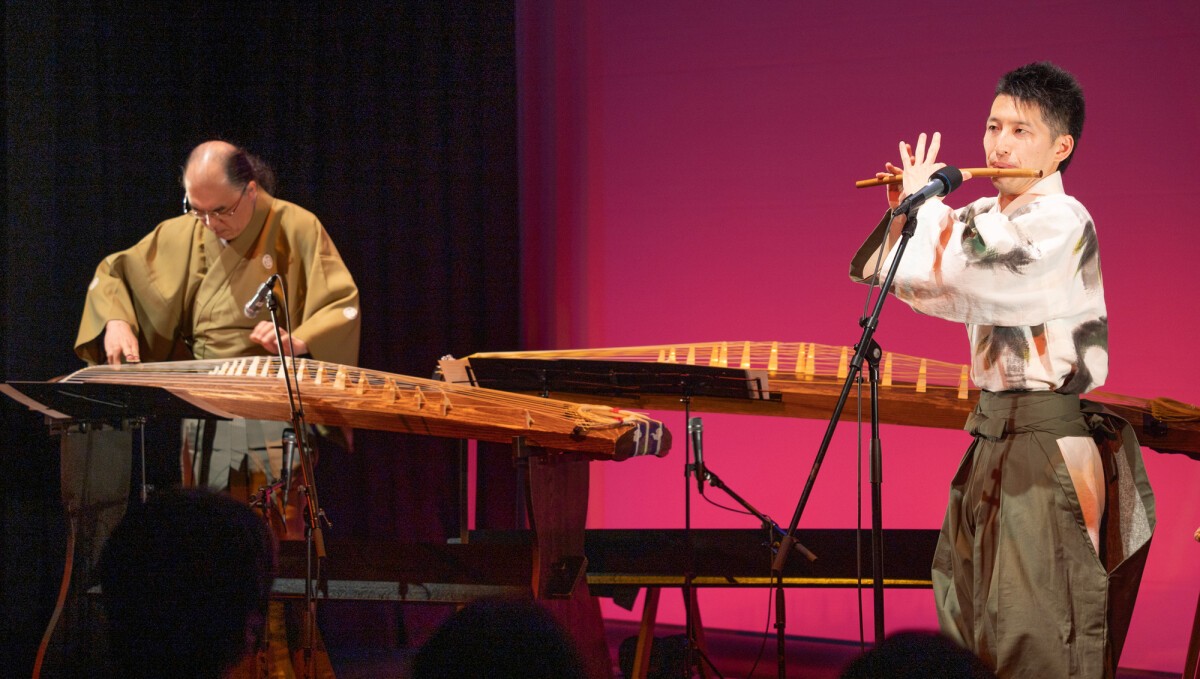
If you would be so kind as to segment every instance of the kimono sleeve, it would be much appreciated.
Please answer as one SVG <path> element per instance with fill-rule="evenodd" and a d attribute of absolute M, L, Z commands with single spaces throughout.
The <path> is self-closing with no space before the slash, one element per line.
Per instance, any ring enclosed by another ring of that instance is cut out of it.
<path fill-rule="evenodd" d="M 892 211 L 888 210 L 868 237 L 855 253 L 850 264 L 850 277 L 852 281 L 859 283 L 870 283 L 874 281 L 877 273 L 876 268 L 880 262 L 880 251 L 886 248 L 885 234 L 892 221 Z M 887 269 L 883 269 L 884 274 Z"/>
<path fill-rule="evenodd" d="M 977 212 L 973 205 L 955 212 L 937 200 L 930 201 L 919 211 L 917 227 L 899 267 L 892 292 L 920 312 L 969 325 L 1031 326 L 1088 312 L 1103 316 L 1104 306 L 1094 224 L 1080 203 L 1064 194 L 1041 197 L 1007 216 L 997 209 Z M 890 266 L 891 252 L 883 267 Z"/>
<path fill-rule="evenodd" d="M 357 365 L 361 327 L 359 308 L 359 292 L 351 274 L 345 265 L 328 233 L 318 222 L 314 241 L 306 247 L 308 251 L 304 259 L 307 289 L 302 303 L 302 322 L 294 329 L 294 334 L 306 342 L 311 355 L 316 359 L 349 365 Z"/>
<path fill-rule="evenodd" d="M 74 346 L 76 354 L 90 365 L 102 363 L 107 359 L 100 339 L 109 320 L 123 320 L 129 323 L 136 335 L 138 331 L 138 323 L 132 296 L 124 275 L 124 271 L 129 251 L 122 251 L 105 257 L 98 266 L 88 288 L 82 317 Z"/>

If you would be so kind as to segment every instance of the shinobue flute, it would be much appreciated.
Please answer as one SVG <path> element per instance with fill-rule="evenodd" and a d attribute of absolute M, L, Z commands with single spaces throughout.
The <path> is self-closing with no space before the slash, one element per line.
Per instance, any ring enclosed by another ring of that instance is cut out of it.
<path fill-rule="evenodd" d="M 1043 176 L 1040 170 L 1021 168 L 962 168 L 963 173 L 970 173 L 971 177 L 1029 177 L 1034 178 Z M 857 181 L 855 184 L 856 188 L 865 188 L 902 182 L 902 174 L 898 173 L 881 178 L 874 178 Z"/>

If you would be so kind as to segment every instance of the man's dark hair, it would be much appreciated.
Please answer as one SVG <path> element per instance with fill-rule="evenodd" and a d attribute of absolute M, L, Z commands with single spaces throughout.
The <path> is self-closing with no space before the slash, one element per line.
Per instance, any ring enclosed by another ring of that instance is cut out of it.
<path fill-rule="evenodd" d="M 122 677 L 187 677 L 197 679 L 218 679 L 264 639 L 269 592 L 274 578 L 275 558 L 273 538 L 265 522 L 251 508 L 225 495 L 195 489 L 159 491 L 143 505 L 133 504 L 105 544 L 97 569 L 107 621 L 111 655 Z"/>
<path fill-rule="evenodd" d="M 276 187 L 276 178 L 273 169 L 259 157 L 250 153 L 243 148 L 237 147 L 236 151 L 228 157 L 226 165 L 226 174 L 232 186 L 236 188 L 241 188 L 245 186 L 251 181 L 256 181 L 259 186 L 269 194 L 274 194 Z"/>
<path fill-rule="evenodd" d="M 1003 75 L 996 86 L 995 96 L 1007 95 L 1024 104 L 1037 104 L 1045 121 L 1055 136 L 1070 134 L 1077 150 L 1085 118 L 1085 106 L 1083 92 L 1075 78 L 1068 72 L 1049 62 L 1036 62 L 1018 68 Z M 1075 153 L 1074 149 L 1071 154 L 1060 162 L 1057 170 L 1064 172 Z"/>

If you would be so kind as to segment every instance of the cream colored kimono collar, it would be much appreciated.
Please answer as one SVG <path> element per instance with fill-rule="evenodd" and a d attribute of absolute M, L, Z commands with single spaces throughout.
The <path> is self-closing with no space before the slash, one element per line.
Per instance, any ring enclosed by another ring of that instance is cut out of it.
<path fill-rule="evenodd" d="M 1031 202 L 1038 197 L 1046 195 L 1065 194 L 1061 173 L 1057 171 L 1043 178 L 1024 193 L 1019 196 L 1006 206 L 1001 212 L 1006 216 L 1010 216 L 1018 210 Z M 999 195 L 997 199 L 999 205 Z"/>

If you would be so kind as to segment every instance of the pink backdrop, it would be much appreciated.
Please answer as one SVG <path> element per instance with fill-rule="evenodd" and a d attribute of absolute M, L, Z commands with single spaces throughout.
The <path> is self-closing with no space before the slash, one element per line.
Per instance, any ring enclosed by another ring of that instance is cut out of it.
<path fill-rule="evenodd" d="M 518 1 L 522 203 L 526 343 L 537 348 L 598 347 L 728 340 L 778 340 L 854 344 L 865 289 L 847 281 L 848 258 L 884 209 L 883 190 L 855 190 L 852 185 L 895 157 L 897 141 L 937 130 L 943 134 L 943 161 L 963 167 L 985 165 L 980 142 L 995 80 L 1006 70 L 1033 60 L 1051 59 L 1076 74 L 1087 94 L 1088 121 L 1065 185 L 1097 219 L 1111 325 L 1110 392 L 1200 402 L 1193 348 L 1200 284 L 1191 272 L 1198 249 L 1184 227 L 1199 143 L 1200 6 L 1191 0 L 1147 3 L 1081 2 L 982 4 L 934 1 L 897 9 L 897 2 Z M 1144 450 L 1158 502 L 1158 526 L 1122 666 L 1180 671 L 1200 582 L 1200 547 L 1191 537 L 1200 521 L 1200 461 Z M 705 459 L 726 483 L 782 524 L 789 521 L 819 445 L 825 423 L 705 414 Z M 963 432 L 892 426 L 884 430 L 884 523 L 891 528 L 939 528 L 949 480 L 968 440 Z M 658 413 L 675 431 L 678 449 L 665 459 L 593 465 L 592 528 L 683 526 L 683 414 Z M 803 517 L 802 527 L 854 527 L 859 485 L 868 522 L 869 494 L 858 475 L 855 429 L 842 424 Z M 952 324 L 921 317 L 893 299 L 885 310 L 877 339 L 885 350 L 955 362 L 966 361 L 965 332 Z M 857 601 L 852 590 L 790 590 L 788 597 L 788 633 L 857 640 Z M 705 590 L 700 594 L 706 626 L 758 631 L 767 627 L 766 591 Z M 893 591 L 887 593 L 887 629 L 936 627 L 930 591 Z M 693 526 L 755 527 L 747 518 L 694 501 Z M 976 179 L 952 197 L 955 205 L 990 192 L 990 183 Z M 682 622 L 680 599 L 667 596 L 659 620 Z M 870 590 L 863 593 L 868 641 L 872 624 Z M 607 604 L 605 615 L 632 620 L 637 615 Z"/>

